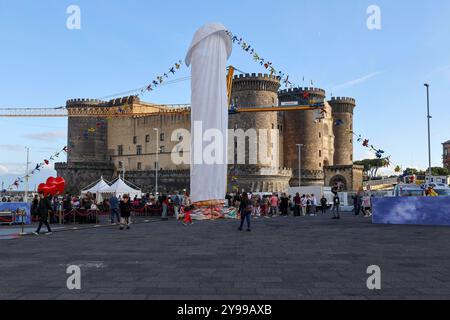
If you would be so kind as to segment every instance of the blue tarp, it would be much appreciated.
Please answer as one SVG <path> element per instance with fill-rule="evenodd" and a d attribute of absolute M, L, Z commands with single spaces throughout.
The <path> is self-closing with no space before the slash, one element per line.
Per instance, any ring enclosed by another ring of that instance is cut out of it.
<path fill-rule="evenodd" d="M 372 198 L 372 205 L 373 213 L 372 220 L 374 224 L 393 224 L 422 225 L 445 226 L 450 226 L 450 197 L 386 197 L 382 198 Z"/>
<path fill-rule="evenodd" d="M 18 210 L 25 210 L 26 214 L 24 218 L 24 223 L 27 224 L 31 224 L 31 205 L 30 203 L 20 202 L 0 202 L 0 211 L 3 212 L 12 211 L 10 212 L 15 212 Z M 16 223 L 22 223 L 22 218 L 21 216 L 17 216 L 15 222 Z"/>

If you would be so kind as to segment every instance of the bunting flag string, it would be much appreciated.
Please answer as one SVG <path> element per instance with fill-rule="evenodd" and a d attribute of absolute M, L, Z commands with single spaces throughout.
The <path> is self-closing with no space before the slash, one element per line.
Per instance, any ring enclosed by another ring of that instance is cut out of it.
<path fill-rule="evenodd" d="M 44 159 L 42 163 L 40 163 L 36 164 L 35 168 L 30 172 L 30 174 L 19 177 L 6 189 L 11 190 L 9 191 L 13 190 L 13 187 L 18 188 L 22 182 L 23 183 L 27 178 L 29 178 L 33 175 L 38 172 L 45 166 L 50 164 L 50 161 L 52 161 L 59 157 L 62 152 L 67 153 L 69 150 L 67 146 L 65 146 L 65 147 L 57 152 L 56 152 L 47 159 Z"/>
<path fill-rule="evenodd" d="M 356 137 L 357 141 L 364 147 L 374 152 L 377 159 L 383 159 L 384 161 L 384 166 L 387 167 L 391 166 L 391 155 L 383 157 L 386 153 L 385 151 L 381 149 L 375 148 L 373 144 L 370 144 L 370 140 L 366 138 L 363 138 L 362 135 L 358 134 L 351 130 L 347 130 L 348 134 L 351 134 Z"/>
<path fill-rule="evenodd" d="M 175 63 L 171 66 L 169 67 L 167 72 L 166 72 L 161 75 L 156 76 L 149 84 L 140 90 L 140 94 L 136 95 L 141 97 L 144 93 L 152 91 L 165 83 L 165 79 L 168 79 L 170 75 L 174 75 L 182 66 L 183 65 L 182 60 L 179 60 L 179 61 Z"/>
<path fill-rule="evenodd" d="M 253 46 L 249 44 L 242 38 L 235 35 L 230 31 L 227 30 L 226 33 L 230 37 L 233 44 L 237 44 L 242 48 L 244 52 L 248 53 L 252 57 L 254 61 L 258 63 L 262 66 L 267 70 L 268 70 L 271 76 L 276 76 L 279 81 L 283 84 L 285 88 L 291 89 L 296 88 L 300 88 L 300 86 L 292 82 L 289 75 L 280 70 L 276 69 L 271 61 L 263 58 L 257 53 Z M 313 81 L 311 79 L 311 85 L 313 85 Z M 304 76 L 303 79 L 304 82 Z"/>

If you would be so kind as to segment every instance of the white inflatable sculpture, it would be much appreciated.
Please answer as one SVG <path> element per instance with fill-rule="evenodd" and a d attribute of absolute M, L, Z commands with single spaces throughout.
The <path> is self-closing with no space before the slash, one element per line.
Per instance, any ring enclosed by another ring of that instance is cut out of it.
<path fill-rule="evenodd" d="M 207 202 L 222 201 L 226 193 L 227 165 L 227 143 L 228 115 L 226 73 L 227 61 L 232 51 L 232 42 L 223 25 L 218 23 L 210 23 L 200 28 L 195 34 L 185 60 L 187 66 L 191 65 L 191 115 L 190 184 L 191 198 L 193 202 Z"/>

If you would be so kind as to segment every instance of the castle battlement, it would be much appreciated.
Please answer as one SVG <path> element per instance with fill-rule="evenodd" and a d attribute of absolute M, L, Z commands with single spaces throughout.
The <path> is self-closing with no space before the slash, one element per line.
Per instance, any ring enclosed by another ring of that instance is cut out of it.
<path fill-rule="evenodd" d="M 330 101 L 328 102 L 331 104 L 339 104 L 337 103 L 351 104 L 356 105 L 356 100 L 354 98 L 348 97 L 332 97 Z"/>
<path fill-rule="evenodd" d="M 250 73 L 245 73 L 247 74 L 242 74 L 236 75 L 232 78 L 235 80 L 242 79 L 252 79 L 268 80 L 268 79 L 272 80 L 279 81 L 279 78 L 276 76 L 267 74 L 259 73 L 258 74 L 254 73 L 248 74 Z"/>
<path fill-rule="evenodd" d="M 312 87 L 300 87 L 298 88 L 294 88 L 284 89 L 279 91 L 279 95 L 290 94 L 300 94 L 305 93 L 316 94 L 316 95 L 325 97 L 326 96 L 326 92 L 324 89 Z"/>
<path fill-rule="evenodd" d="M 78 98 L 76 99 L 70 99 L 66 101 L 66 106 L 69 107 L 91 106 L 96 106 L 107 103 L 106 102 L 106 101 L 101 100 L 97 99 L 90 99 L 82 98 L 84 99 Z"/>
<path fill-rule="evenodd" d="M 332 99 L 328 101 L 332 109 L 333 114 L 334 113 L 348 113 L 352 114 L 353 110 L 356 106 L 356 100 L 352 98 L 348 97 L 332 97 Z"/>
<path fill-rule="evenodd" d="M 123 97 L 109 100 L 108 103 L 109 106 L 118 106 L 128 104 L 139 103 L 140 101 L 139 97 L 133 96 L 125 96 L 127 97 Z"/>
<path fill-rule="evenodd" d="M 280 82 L 277 77 L 272 75 L 259 73 L 259 74 L 254 73 L 250 74 L 242 74 L 234 76 L 233 83 L 232 92 L 247 91 L 266 91 L 270 92 L 275 93 L 277 92 L 280 86 Z"/>

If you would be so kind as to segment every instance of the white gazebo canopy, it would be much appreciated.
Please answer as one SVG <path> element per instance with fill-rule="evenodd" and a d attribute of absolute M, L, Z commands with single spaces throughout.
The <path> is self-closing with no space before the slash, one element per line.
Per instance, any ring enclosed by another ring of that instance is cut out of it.
<path fill-rule="evenodd" d="M 96 194 L 100 192 L 101 190 L 106 188 L 109 187 L 109 184 L 102 178 L 96 182 L 94 186 L 89 187 L 89 186 L 82 190 L 81 193 L 84 194 L 85 194 L 89 192 L 93 194 Z"/>
<path fill-rule="evenodd" d="M 103 194 L 107 194 L 111 195 L 113 194 L 119 197 L 123 196 L 124 194 L 128 194 L 132 200 L 136 195 L 140 199 L 142 195 L 142 191 L 140 189 L 136 189 L 128 185 L 123 179 L 119 177 L 112 185 L 106 188 L 101 189 L 99 192 L 103 195 Z"/>
<path fill-rule="evenodd" d="M 98 203 L 102 201 L 103 199 L 101 195 L 101 191 L 109 187 L 109 184 L 101 177 L 99 180 L 91 184 L 82 190 L 81 193 L 83 195 L 87 194 L 88 192 L 96 195 L 96 200 Z"/>

